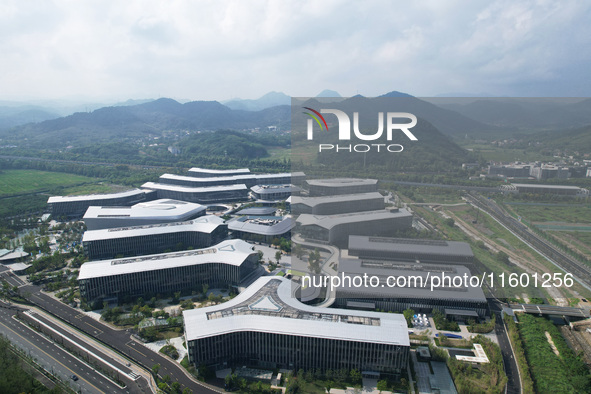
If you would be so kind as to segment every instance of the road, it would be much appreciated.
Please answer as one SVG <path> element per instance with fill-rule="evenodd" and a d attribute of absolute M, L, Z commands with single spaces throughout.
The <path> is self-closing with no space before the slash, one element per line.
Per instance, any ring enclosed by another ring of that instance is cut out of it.
<path fill-rule="evenodd" d="M 55 344 L 54 342 L 15 319 L 16 310 L 7 308 L 5 303 L 0 303 L 0 332 L 17 347 L 23 350 L 32 357 L 46 370 L 54 374 L 76 391 L 84 393 L 125 393 L 136 392 L 127 387 L 123 389 L 90 366 Z M 75 382 L 69 377 L 76 375 L 79 379 Z"/>
<path fill-rule="evenodd" d="M 20 288 L 20 294 L 40 308 L 55 316 L 95 338 L 149 370 L 156 364 L 160 364 L 160 376 L 170 375 L 171 383 L 177 381 L 183 389 L 188 387 L 194 393 L 208 394 L 218 392 L 188 377 L 185 373 L 184 368 L 177 363 L 131 339 L 130 332 L 123 330 L 116 330 L 41 292 L 40 286 L 28 285 Z"/>
<path fill-rule="evenodd" d="M 517 394 L 521 393 L 521 385 L 517 363 L 501 316 L 502 304 L 496 299 L 489 298 L 489 305 L 491 312 L 496 315 L 496 320 L 495 331 L 502 354 L 505 372 L 507 376 L 508 380 L 505 393 L 510 394 Z"/>

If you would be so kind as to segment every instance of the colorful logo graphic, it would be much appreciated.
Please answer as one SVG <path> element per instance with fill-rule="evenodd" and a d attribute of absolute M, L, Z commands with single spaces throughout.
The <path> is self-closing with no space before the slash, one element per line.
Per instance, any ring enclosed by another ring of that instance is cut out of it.
<path fill-rule="evenodd" d="M 323 127 L 321 123 L 320 124 L 320 119 L 321 119 L 328 132 L 328 128 L 327 123 L 322 115 L 317 111 L 311 108 L 307 107 L 302 107 L 314 113 L 304 112 L 303 113 L 310 116 L 316 121 L 322 131 Z"/>

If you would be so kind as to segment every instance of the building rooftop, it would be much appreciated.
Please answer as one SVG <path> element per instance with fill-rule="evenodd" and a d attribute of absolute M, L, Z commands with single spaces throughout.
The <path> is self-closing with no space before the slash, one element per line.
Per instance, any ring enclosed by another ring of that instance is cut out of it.
<path fill-rule="evenodd" d="M 332 178 L 328 179 L 319 179 L 307 180 L 308 185 L 312 186 L 335 187 L 351 186 L 372 185 L 376 185 L 378 181 L 375 179 L 346 178 L 345 178 Z"/>
<path fill-rule="evenodd" d="M 150 219 L 161 220 L 163 219 L 181 221 L 188 215 L 193 215 L 206 210 L 205 206 L 199 204 L 169 199 L 159 199 L 154 201 L 138 203 L 132 206 L 125 206 L 121 207 L 117 206 L 90 206 L 84 215 L 84 219 L 93 218 L 136 218 L 149 220 Z"/>
<path fill-rule="evenodd" d="M 71 196 L 53 196 L 49 197 L 48 202 L 49 204 L 56 203 L 86 201 L 113 199 L 128 197 L 133 196 L 140 195 L 146 192 L 146 190 L 134 189 L 128 191 L 116 193 L 104 194 L 81 195 Z"/>
<path fill-rule="evenodd" d="M 390 238 L 352 235 L 349 238 L 349 250 L 354 250 L 387 251 L 395 253 L 437 254 L 437 255 L 473 257 L 473 253 L 469 244 L 464 242 L 438 240 L 418 239 Z"/>
<path fill-rule="evenodd" d="M 512 183 L 512 185 L 517 187 L 532 188 L 537 188 L 558 189 L 564 189 L 577 190 L 581 189 L 580 187 L 576 186 L 558 185 L 538 184 L 524 184 Z"/>
<path fill-rule="evenodd" d="M 93 278 L 135 273 L 203 264 L 212 263 L 222 263 L 237 266 L 241 265 L 250 255 L 254 253 L 254 247 L 246 242 L 241 240 L 226 240 L 210 248 L 135 257 L 88 262 L 83 264 L 80 268 L 78 280 Z"/>
<path fill-rule="evenodd" d="M 225 174 L 231 175 L 232 174 L 241 174 L 250 173 L 250 170 L 248 168 L 234 169 L 208 169 L 202 168 L 194 167 L 190 169 L 187 171 L 192 172 L 198 172 L 212 174 L 224 175 Z"/>
<path fill-rule="evenodd" d="M 301 191 L 302 190 L 298 187 L 292 185 L 287 184 L 283 185 L 256 185 L 250 188 L 254 193 L 263 194 L 284 193 L 282 192 L 288 193 Z"/>
<path fill-rule="evenodd" d="M 303 176 L 303 173 L 278 173 L 274 174 L 254 174 L 257 179 L 257 180 L 264 181 L 265 179 L 283 177 L 291 177 L 297 174 L 299 174 Z"/>
<path fill-rule="evenodd" d="M 245 184 L 223 185 L 218 186 L 198 187 L 191 187 L 178 185 L 168 184 L 164 184 L 151 182 L 148 182 L 142 185 L 143 188 L 154 190 L 165 190 L 183 192 L 201 193 L 205 193 L 225 191 L 231 191 L 248 190 Z"/>
<path fill-rule="evenodd" d="M 350 194 L 330 196 L 311 197 L 307 197 L 293 196 L 291 203 L 294 204 L 303 204 L 307 206 L 312 207 L 316 206 L 320 204 L 330 203 L 362 200 L 375 199 L 379 198 L 383 200 L 384 198 L 380 193 L 376 192 L 371 192 L 367 193 Z"/>
<path fill-rule="evenodd" d="M 406 321 L 402 315 L 340 309 L 330 309 L 311 306 L 302 303 L 292 297 L 293 284 L 290 280 L 274 276 L 260 278 L 232 300 L 216 306 L 184 311 L 183 314 L 187 341 L 233 332 L 250 331 L 302 336 L 340 340 L 376 343 L 393 345 L 410 346 Z"/>
<path fill-rule="evenodd" d="M 295 225 L 291 217 L 263 216 L 244 216 L 242 217 L 236 218 L 228 222 L 228 230 L 233 231 L 241 231 L 255 234 L 266 235 L 281 235 L 292 229 Z"/>
<path fill-rule="evenodd" d="M 330 229 L 337 225 L 348 223 L 363 222 L 375 220 L 389 219 L 393 218 L 412 217 L 412 214 L 402 208 L 398 210 L 383 210 L 359 212 L 331 215 L 324 215 L 302 214 L 298 217 L 297 222 L 301 225 L 316 225 L 326 229 Z"/>
<path fill-rule="evenodd" d="M 82 242 L 88 242 L 100 240 L 141 236 L 189 231 L 205 233 L 211 233 L 221 225 L 225 223 L 220 217 L 212 215 L 206 215 L 189 221 L 155 224 L 104 229 L 84 231 Z"/>
<path fill-rule="evenodd" d="M 454 265 L 419 264 L 410 262 L 406 263 L 351 259 L 340 259 L 338 268 L 339 274 L 343 273 L 350 276 L 376 276 L 380 278 L 380 285 L 376 287 L 366 286 L 349 286 L 349 283 L 345 283 L 337 289 L 337 298 L 339 290 L 341 290 L 356 294 L 361 298 L 387 298 L 391 297 L 406 298 L 442 299 L 478 301 L 486 303 L 486 298 L 483 291 L 480 287 L 471 287 L 455 286 L 438 287 L 431 290 L 431 279 L 435 276 L 441 277 L 442 273 L 450 277 L 462 277 L 471 275 L 470 270 L 464 266 Z M 407 287 L 389 287 L 386 282 L 388 277 L 421 277 L 416 288 L 414 280 L 408 280 Z M 422 279 L 422 288 L 420 286 Z"/>
<path fill-rule="evenodd" d="M 160 176 L 160 179 L 165 179 L 178 180 L 185 181 L 197 184 L 202 183 L 206 183 L 226 181 L 237 181 L 234 183 L 239 183 L 239 181 L 250 180 L 254 180 L 256 176 L 255 174 L 242 175 L 224 176 L 214 177 L 200 178 L 192 176 L 185 176 L 167 173 Z"/>
<path fill-rule="evenodd" d="M 252 207 L 250 208 L 246 208 L 241 210 L 236 213 L 239 215 L 264 216 L 270 216 L 272 215 L 276 212 L 277 208 L 273 207 Z"/>

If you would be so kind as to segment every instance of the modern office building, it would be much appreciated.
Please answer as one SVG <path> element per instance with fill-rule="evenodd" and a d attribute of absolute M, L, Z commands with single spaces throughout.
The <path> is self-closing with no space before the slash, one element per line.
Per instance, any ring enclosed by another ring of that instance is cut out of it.
<path fill-rule="evenodd" d="M 256 185 L 251 188 L 252 193 L 257 200 L 274 201 L 279 201 L 284 200 L 290 197 L 294 193 L 299 193 L 301 189 L 297 187 L 292 185 L 287 184 L 285 185 Z"/>
<path fill-rule="evenodd" d="M 244 184 L 204 187 L 190 187 L 175 185 L 148 182 L 142 185 L 143 188 L 157 191 L 158 198 L 165 198 L 176 199 L 189 202 L 203 204 L 209 204 L 248 200 L 248 188 Z"/>
<path fill-rule="evenodd" d="M 195 167 L 188 170 L 188 174 L 192 176 L 201 178 L 218 177 L 228 176 L 245 175 L 249 175 L 251 171 L 247 168 L 237 169 L 211 169 L 199 168 Z"/>
<path fill-rule="evenodd" d="M 350 235 L 383 236 L 391 235 L 397 231 L 409 229 L 412 225 L 412 214 L 404 209 L 393 208 L 389 210 L 367 211 L 333 215 L 319 215 L 303 214 L 298 217 L 296 223 L 296 229 L 304 238 L 323 241 L 332 244 L 341 248 L 347 248 Z"/>
<path fill-rule="evenodd" d="M 119 193 L 103 194 L 68 196 L 55 196 L 49 197 L 48 202 L 50 213 L 55 217 L 65 216 L 72 217 L 80 217 L 85 213 L 89 206 L 128 206 L 147 201 L 156 199 L 156 193 L 151 191 L 145 190 L 136 189 Z"/>
<path fill-rule="evenodd" d="M 335 303 L 337 307 L 373 310 L 377 309 L 394 312 L 401 312 L 409 308 L 418 313 L 431 313 L 435 308 L 454 319 L 458 316 L 471 317 L 477 319 L 484 318 L 487 313 L 487 300 L 480 286 L 465 286 L 463 279 L 466 274 L 469 279 L 471 274 L 468 268 L 460 265 L 443 265 L 419 264 L 412 262 L 400 262 L 373 260 L 341 259 L 338 266 L 339 276 L 343 275 L 350 278 L 367 276 L 380 278 L 373 285 L 359 286 L 344 280 L 336 290 L 336 299 Z M 399 278 L 395 286 L 389 286 L 387 278 Z M 431 283 L 438 284 L 436 288 L 431 289 Z M 449 282 L 443 279 L 441 275 L 450 278 Z"/>
<path fill-rule="evenodd" d="M 82 241 L 85 255 L 91 260 L 107 259 L 119 256 L 123 257 L 163 253 L 167 251 L 205 248 L 219 243 L 227 237 L 227 226 L 222 218 L 217 216 L 210 215 L 183 222 L 177 222 L 95 230 L 85 231 Z"/>
<path fill-rule="evenodd" d="M 291 238 L 291 231 L 295 225 L 291 217 L 263 216 L 243 216 L 233 219 L 228 222 L 228 228 L 233 238 L 237 238 L 247 240 L 259 242 L 270 243 L 277 238 Z"/>
<path fill-rule="evenodd" d="M 189 362 L 195 365 L 203 364 L 218 369 L 247 365 L 268 368 L 337 370 L 342 368 L 388 374 L 397 374 L 407 367 L 410 345 L 406 321 L 402 315 L 350 310 L 321 308 L 302 304 L 292 296 L 292 282 L 287 279 L 274 276 L 260 278 L 235 298 L 225 303 L 210 307 L 184 311 L 185 333 Z"/>
<path fill-rule="evenodd" d="M 92 206 L 88 208 L 83 218 L 88 230 L 94 230 L 119 227 L 139 226 L 144 225 L 186 221 L 205 215 L 206 211 L 206 207 L 201 205 L 187 202 L 169 199 L 159 199 L 154 201 L 139 203 L 132 206 Z"/>
<path fill-rule="evenodd" d="M 187 176 L 172 174 L 164 174 L 159 177 L 159 184 L 166 184 L 190 187 L 207 187 L 231 185 L 242 184 L 246 185 L 248 187 L 253 186 L 257 183 L 255 174 L 229 176 L 215 177 L 204 177 L 204 178 L 192 176 Z"/>
<path fill-rule="evenodd" d="M 316 197 L 307 197 L 293 196 L 291 200 L 291 207 L 294 214 L 331 215 L 355 212 L 382 210 L 385 206 L 385 201 L 383 196 L 377 192 L 365 193 L 341 195 Z"/>
<path fill-rule="evenodd" d="M 513 164 L 509 165 L 489 165 L 488 170 L 488 175 L 495 175 L 503 177 L 518 178 L 526 178 L 530 177 L 530 172 L 533 165 L 525 164 Z"/>
<path fill-rule="evenodd" d="M 413 239 L 391 238 L 353 235 L 349 237 L 348 246 L 348 252 L 350 256 L 357 256 L 361 259 L 381 259 L 397 261 L 442 264 L 472 264 L 474 261 L 474 254 L 469 244 L 464 242 L 423 239 Z"/>
<path fill-rule="evenodd" d="M 115 298 L 122 300 L 140 297 L 149 298 L 158 294 L 169 294 L 180 291 L 189 291 L 207 284 L 211 287 L 221 287 L 236 286 L 246 278 L 258 272 L 258 256 L 253 246 L 241 240 L 228 240 L 210 248 L 111 260 L 103 260 L 84 263 L 80 269 L 78 279 L 81 297 L 88 303 Z"/>
<path fill-rule="evenodd" d="M 568 168 L 552 165 L 543 164 L 538 166 L 534 166 L 531 168 L 530 175 L 539 180 L 554 179 L 552 178 L 561 179 L 568 179 L 570 176 Z"/>
<path fill-rule="evenodd" d="M 549 194 L 576 197 L 589 197 L 589 190 L 575 186 L 556 185 L 536 184 L 522 184 L 512 183 L 514 184 L 500 186 L 504 192 L 513 193 Z"/>
<path fill-rule="evenodd" d="M 313 197 L 322 196 L 329 196 L 362 193 L 377 192 L 377 185 L 378 181 L 374 179 L 339 178 L 332 178 L 330 179 L 315 179 L 306 181 L 309 192 L 309 196 Z"/>
<path fill-rule="evenodd" d="M 189 187 L 206 187 L 244 184 L 249 188 L 258 185 L 292 184 L 292 179 L 299 184 L 306 178 L 304 173 L 299 172 L 297 173 L 259 174 L 248 174 L 206 177 L 186 176 L 171 174 L 163 174 L 159 179 L 159 183 L 164 184 L 170 184 Z"/>

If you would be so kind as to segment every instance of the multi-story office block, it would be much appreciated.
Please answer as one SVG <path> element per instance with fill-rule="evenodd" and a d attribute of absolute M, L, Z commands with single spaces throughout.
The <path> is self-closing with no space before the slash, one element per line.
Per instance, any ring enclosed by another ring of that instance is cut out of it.
<path fill-rule="evenodd" d="M 195 167 L 188 170 L 188 174 L 192 176 L 202 178 L 217 177 L 230 176 L 245 175 L 249 175 L 251 171 L 247 168 L 237 169 L 211 169 L 199 168 Z"/>
<path fill-rule="evenodd" d="M 210 204 L 226 202 L 248 200 L 248 188 L 243 184 L 203 187 L 192 187 L 148 182 L 142 185 L 143 188 L 157 191 L 158 198 L 167 198 L 201 204 Z"/>
<path fill-rule="evenodd" d="M 349 308 L 361 308 L 371 310 L 377 309 L 395 312 L 401 312 L 409 308 L 421 313 L 431 313 L 435 308 L 447 315 L 451 314 L 456 315 L 471 316 L 477 319 L 485 316 L 488 310 L 486 298 L 480 286 L 471 286 L 462 278 L 471 276 L 469 269 L 459 265 L 448 265 L 418 264 L 414 262 L 403 262 L 376 260 L 341 259 L 338 266 L 339 276 L 360 279 L 365 275 L 379 278 L 379 281 L 367 286 L 357 286 L 355 280 L 342 282 L 336 290 L 335 306 Z M 431 284 L 438 285 L 432 288 Z"/>
<path fill-rule="evenodd" d="M 228 229 L 231 233 L 233 238 L 238 238 L 252 241 L 270 243 L 277 238 L 291 238 L 291 231 L 295 225 L 291 217 L 263 216 L 243 216 L 235 219 L 228 222 Z"/>
<path fill-rule="evenodd" d="M 589 190 L 575 186 L 558 185 L 536 184 L 522 184 L 513 183 L 513 184 L 500 186 L 504 192 L 515 193 L 548 194 L 577 197 L 589 197 Z"/>
<path fill-rule="evenodd" d="M 268 368 L 285 368 L 293 370 L 303 369 L 308 370 L 318 368 L 323 370 L 344 368 L 390 374 L 400 373 L 407 365 L 410 346 L 406 322 L 403 315 L 339 309 L 329 309 L 305 305 L 292 297 L 292 281 L 274 276 L 260 278 L 246 290 L 233 299 L 223 304 L 183 312 L 189 361 L 195 365 L 205 364 L 216 369 L 246 365 Z"/>
<path fill-rule="evenodd" d="M 48 202 L 50 213 L 55 217 L 65 216 L 74 217 L 80 217 L 85 213 L 89 206 L 130 206 L 142 202 L 156 199 L 156 193 L 152 191 L 137 189 L 118 193 L 89 195 L 67 196 L 55 196 L 49 197 Z"/>
<path fill-rule="evenodd" d="M 291 185 L 286 185 L 256 185 L 251 188 L 252 193 L 257 200 L 272 201 L 276 201 L 285 200 L 291 196 L 292 196 L 292 193 L 299 193 L 301 188 Z"/>
<path fill-rule="evenodd" d="M 331 215 L 355 212 L 382 210 L 385 206 L 385 201 L 383 196 L 377 192 L 365 193 L 343 195 L 314 197 L 307 197 L 293 196 L 291 200 L 291 207 L 294 214 Z"/>
<path fill-rule="evenodd" d="M 309 195 L 313 197 L 322 196 L 330 196 L 348 194 L 376 192 L 378 181 L 374 179 L 339 178 L 333 178 L 329 179 L 315 179 L 306 181 L 307 185 L 308 185 Z"/>
<path fill-rule="evenodd" d="M 226 287 L 239 284 L 246 278 L 258 272 L 258 256 L 253 246 L 241 240 L 228 240 L 210 248 L 111 260 L 103 260 L 84 263 L 80 269 L 78 279 L 81 297 L 88 302 L 93 302 L 115 298 L 122 300 L 127 298 L 146 297 L 200 288 L 204 283 L 212 287 Z"/>
<path fill-rule="evenodd" d="M 471 264 L 474 260 L 474 255 L 469 244 L 464 242 L 423 239 L 414 239 L 392 238 L 361 236 L 353 235 L 349 237 L 348 247 L 350 256 L 357 256 L 361 259 L 382 259 L 394 261 L 398 261 L 443 264 Z"/>
<path fill-rule="evenodd" d="M 85 231 L 82 242 L 86 256 L 91 260 L 114 258 L 118 256 L 124 257 L 162 253 L 167 251 L 205 248 L 216 244 L 227 238 L 227 226 L 222 218 L 215 216 L 207 215 L 189 221 L 105 229 Z"/>
<path fill-rule="evenodd" d="M 332 215 L 317 215 L 303 214 L 298 217 L 296 223 L 297 230 L 305 238 L 324 241 L 342 248 L 347 248 L 349 237 L 351 235 L 357 235 L 380 236 L 391 235 L 397 231 L 409 229 L 412 225 L 412 214 L 406 210 L 397 208 L 388 210 L 371 211 Z"/>
<path fill-rule="evenodd" d="M 202 205 L 181 201 L 169 199 L 160 199 L 158 200 L 136 204 L 132 206 L 92 206 L 88 208 L 83 218 L 88 230 L 93 230 L 109 228 L 156 224 L 185 221 L 190 220 L 205 215 L 206 211 L 206 207 Z"/>

